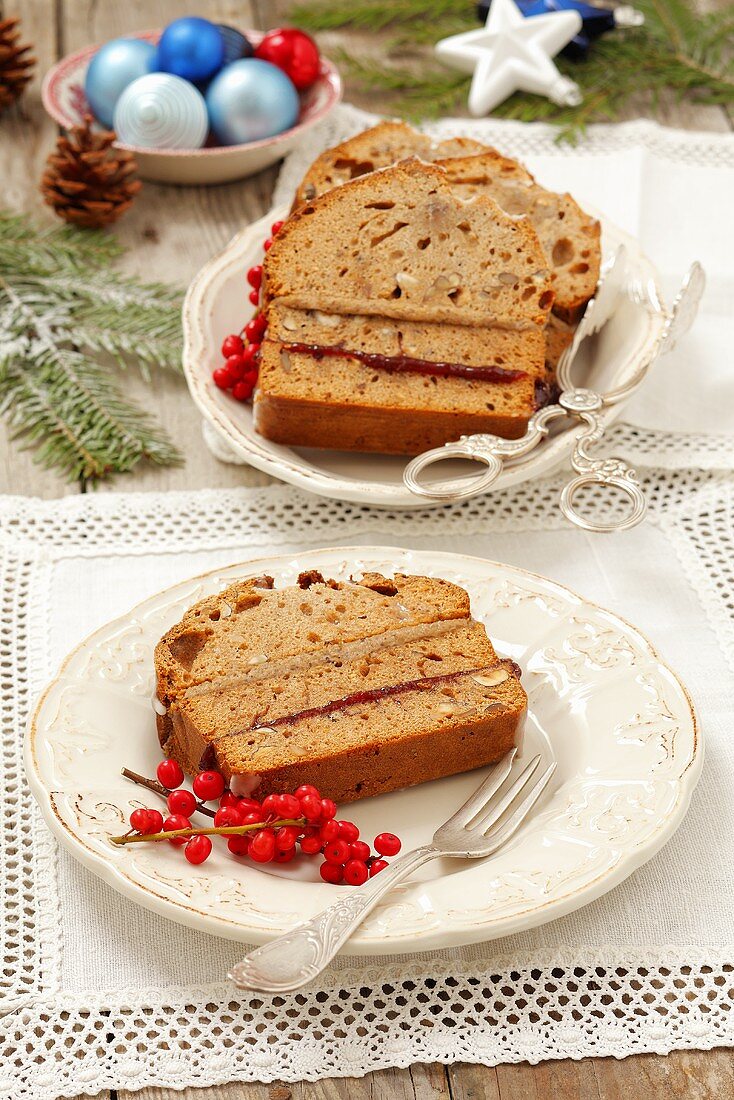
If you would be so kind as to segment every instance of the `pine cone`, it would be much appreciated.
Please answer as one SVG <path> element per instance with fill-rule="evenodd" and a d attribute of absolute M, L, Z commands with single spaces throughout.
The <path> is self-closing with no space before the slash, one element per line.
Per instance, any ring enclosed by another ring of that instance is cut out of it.
<path fill-rule="evenodd" d="M 86 115 L 84 125 L 73 127 L 69 135 L 58 138 L 56 151 L 49 156 L 41 183 L 41 191 L 47 204 L 63 219 L 83 227 L 98 228 L 116 221 L 130 206 L 134 197 L 143 185 L 134 177 L 138 167 L 131 153 L 112 147 L 116 137 L 113 131 L 91 131 L 92 115 Z"/>
<path fill-rule="evenodd" d="M 19 44 L 19 18 L 0 19 L 0 110 L 3 110 L 15 101 L 32 78 L 36 60 L 29 52 L 33 47 Z"/>

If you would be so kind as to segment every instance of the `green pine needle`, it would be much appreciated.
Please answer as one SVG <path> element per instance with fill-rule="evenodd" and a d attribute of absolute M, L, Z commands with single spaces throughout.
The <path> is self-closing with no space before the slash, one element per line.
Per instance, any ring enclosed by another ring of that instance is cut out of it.
<path fill-rule="evenodd" d="M 180 370 L 180 293 L 173 288 L 144 283 L 115 271 L 110 265 L 123 251 L 113 237 L 69 227 L 39 228 L 29 218 L 0 212 L 0 414 L 6 418 L 12 435 L 34 450 L 36 460 L 71 479 L 96 479 L 131 470 L 143 459 L 163 466 L 181 462 L 181 456 L 150 415 L 128 399 L 119 381 L 119 370 L 135 362 L 146 378 L 153 368 Z"/>
<path fill-rule="evenodd" d="M 493 111 L 494 116 L 529 121 L 542 120 L 559 125 L 559 139 L 575 140 L 590 122 L 617 120 L 633 97 L 654 107 L 665 94 L 691 102 L 734 106 L 734 12 L 731 7 L 703 16 L 696 13 L 690 0 L 635 0 L 647 20 L 642 27 L 616 30 L 594 42 L 585 61 L 577 62 L 556 58 L 560 70 L 580 84 L 585 100 L 576 108 L 561 107 L 540 97 L 518 92 Z M 341 59 L 358 88 L 367 91 L 378 91 L 388 96 L 391 110 L 414 120 L 453 112 L 466 102 L 470 78 L 442 66 L 427 47 L 446 35 L 478 27 L 473 4 L 457 5 L 453 0 L 325 0 L 297 7 L 293 17 L 308 30 L 330 30 L 349 28 L 363 31 L 390 31 L 393 37 L 379 58 L 358 57 L 342 52 Z"/>

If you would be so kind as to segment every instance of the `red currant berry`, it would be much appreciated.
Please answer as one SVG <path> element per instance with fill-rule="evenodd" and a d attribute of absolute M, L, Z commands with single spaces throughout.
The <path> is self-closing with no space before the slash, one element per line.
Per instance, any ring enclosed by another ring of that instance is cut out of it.
<path fill-rule="evenodd" d="M 286 819 L 300 817 L 300 802 L 295 796 L 288 794 L 277 795 L 278 800 L 277 804 L 279 816 Z"/>
<path fill-rule="evenodd" d="M 244 348 L 244 343 L 239 335 L 232 334 L 226 336 L 222 344 L 221 351 L 222 356 L 226 359 L 235 355 L 241 355 Z"/>
<path fill-rule="evenodd" d="M 350 848 L 349 843 L 342 839 L 338 839 L 326 844 L 323 848 L 324 857 L 327 862 L 342 865 L 346 862 L 350 854 Z"/>
<path fill-rule="evenodd" d="M 168 790 L 172 790 L 181 786 L 184 780 L 184 774 L 179 764 L 174 759 L 167 759 L 160 762 L 156 770 L 156 774 L 159 782 Z"/>
<path fill-rule="evenodd" d="M 321 816 L 321 800 L 310 795 L 300 799 L 300 806 L 302 815 L 310 822 L 318 821 Z"/>
<path fill-rule="evenodd" d="M 321 798 L 319 791 L 312 785 L 304 784 L 306 785 L 299 786 L 294 793 L 294 795 L 299 801 L 304 798 L 310 796 L 319 799 Z"/>
<path fill-rule="evenodd" d="M 371 851 L 369 845 L 362 841 L 356 841 L 350 844 L 350 858 L 354 860 L 359 860 L 365 862 L 371 857 Z"/>
<path fill-rule="evenodd" d="M 203 863 L 209 856 L 212 850 L 212 843 L 210 837 L 205 835 L 197 835 L 189 839 L 184 848 L 184 854 L 189 863 L 196 865 Z"/>
<path fill-rule="evenodd" d="M 369 874 L 370 878 L 373 877 L 388 866 L 387 860 L 381 859 L 372 859 L 369 866 Z"/>
<path fill-rule="evenodd" d="M 194 795 L 186 789 L 181 788 L 173 791 L 168 795 L 167 802 L 169 812 L 174 815 L 179 814 L 189 818 L 196 809 L 197 805 L 197 801 Z"/>
<path fill-rule="evenodd" d="M 336 803 L 332 800 L 324 797 L 321 801 L 321 817 L 322 821 L 327 821 L 335 818 L 338 809 Z"/>
<path fill-rule="evenodd" d="M 254 813 L 261 813 L 261 803 L 255 799 L 247 797 L 242 797 L 237 799 L 237 806 L 243 814 Z M 262 816 L 257 819 L 259 820 L 263 820 Z"/>
<path fill-rule="evenodd" d="M 278 220 L 272 224 L 271 229 L 272 237 L 276 236 L 283 226 L 284 224 L 284 220 Z"/>
<path fill-rule="evenodd" d="M 246 347 L 242 357 L 245 364 L 246 370 L 257 369 L 257 357 L 259 354 L 261 345 L 258 343 L 249 343 Z"/>
<path fill-rule="evenodd" d="M 273 244 L 273 239 L 271 237 L 266 239 L 263 243 L 263 248 L 265 252 L 269 251 Z"/>
<path fill-rule="evenodd" d="M 320 836 L 307 835 L 301 838 L 300 843 L 301 850 L 306 854 L 311 855 L 319 853 L 322 848 L 322 842 Z"/>
<path fill-rule="evenodd" d="M 230 789 L 226 789 L 219 801 L 220 808 L 230 806 L 239 807 L 240 800 Z"/>
<path fill-rule="evenodd" d="M 150 809 L 148 812 L 148 818 L 147 829 L 149 834 L 159 833 L 163 831 L 163 816 L 157 809 Z"/>
<path fill-rule="evenodd" d="M 266 818 L 269 817 L 277 817 L 279 812 L 279 802 L 278 804 L 279 795 L 271 794 L 266 796 L 262 803 L 262 811 Z"/>
<path fill-rule="evenodd" d="M 247 272 L 247 283 L 256 290 L 260 288 L 262 281 L 262 276 L 263 272 L 262 265 L 253 265 Z"/>
<path fill-rule="evenodd" d="M 388 832 L 384 832 L 375 836 L 374 847 L 382 856 L 394 856 L 400 851 L 402 846 L 400 839 L 394 834 Z"/>
<path fill-rule="evenodd" d="M 296 852 L 294 847 L 289 849 L 281 850 L 277 850 L 273 859 L 274 862 L 280 864 L 289 862 L 295 858 Z"/>
<path fill-rule="evenodd" d="M 360 886 L 368 879 L 368 868 L 364 861 L 356 859 L 349 859 L 345 865 L 343 871 L 344 880 L 348 885 Z"/>
<path fill-rule="evenodd" d="M 329 820 L 323 823 L 319 830 L 319 835 L 323 844 L 336 840 L 338 837 L 338 824 L 333 820 Z"/>
<path fill-rule="evenodd" d="M 248 852 L 250 841 L 249 835 L 233 835 L 228 838 L 227 843 L 227 847 L 232 854 L 240 856 L 245 856 Z"/>
<path fill-rule="evenodd" d="M 258 314 L 246 324 L 244 331 L 249 342 L 254 343 L 259 343 L 264 335 L 267 327 L 267 323 L 263 314 Z"/>
<path fill-rule="evenodd" d="M 135 831 L 143 835 L 149 833 L 149 810 L 145 808 L 137 808 L 130 814 L 130 825 Z"/>
<path fill-rule="evenodd" d="M 264 815 L 261 809 L 257 809 L 246 814 L 242 817 L 241 823 L 244 825 L 261 824 L 264 820 Z"/>
<path fill-rule="evenodd" d="M 338 821 L 338 834 L 340 839 L 345 841 L 350 844 L 359 839 L 359 829 L 354 823 L 347 821 Z"/>
<path fill-rule="evenodd" d="M 263 829 L 253 834 L 249 845 L 248 854 L 250 858 L 259 863 L 266 863 L 271 861 L 275 854 L 275 841 L 272 831 L 268 829 Z"/>
<path fill-rule="evenodd" d="M 252 395 L 255 385 L 255 378 L 248 375 L 246 379 L 236 382 L 232 389 L 232 395 L 237 401 L 245 402 L 249 400 Z"/>
<path fill-rule="evenodd" d="M 291 826 L 283 826 L 276 831 L 275 836 L 276 849 L 279 851 L 285 851 L 291 849 L 295 849 L 296 842 L 298 838 L 298 828 Z"/>
<path fill-rule="evenodd" d="M 214 826 L 218 828 L 225 827 L 239 826 L 242 822 L 242 815 L 236 806 L 220 806 L 215 815 L 214 820 Z"/>
<path fill-rule="evenodd" d="M 249 293 L 248 297 L 251 304 L 255 306 L 259 305 L 260 295 L 259 290 L 252 289 Z"/>
<path fill-rule="evenodd" d="M 233 380 L 238 381 L 244 377 L 247 371 L 247 366 L 243 355 L 233 355 L 228 358 L 223 369 L 228 373 Z"/>
<path fill-rule="evenodd" d="M 327 862 L 323 862 L 319 869 L 321 878 L 326 882 L 336 885 L 341 883 L 343 876 L 341 866 Z"/>
<path fill-rule="evenodd" d="M 188 818 L 179 814 L 175 814 L 166 818 L 163 824 L 163 831 L 168 832 L 191 828 L 191 824 Z M 169 839 L 169 841 L 173 846 L 180 846 L 186 844 L 188 838 L 179 837 Z"/>
<path fill-rule="evenodd" d="M 193 781 L 193 789 L 197 797 L 203 801 L 215 800 L 220 798 L 224 792 L 225 784 L 223 776 L 218 772 L 210 770 L 199 772 Z"/>
<path fill-rule="evenodd" d="M 214 370 L 212 374 L 213 381 L 217 387 L 223 390 L 227 390 L 230 389 L 234 381 L 228 369 L 222 367 Z"/>

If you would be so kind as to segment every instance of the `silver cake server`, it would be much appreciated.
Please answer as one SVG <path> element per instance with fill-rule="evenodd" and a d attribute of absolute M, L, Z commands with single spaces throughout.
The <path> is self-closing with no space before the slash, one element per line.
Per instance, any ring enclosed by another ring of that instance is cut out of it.
<path fill-rule="evenodd" d="M 575 525 L 592 532 L 608 532 L 632 528 L 644 518 L 647 505 L 635 471 L 618 457 L 593 458 L 588 450 L 603 437 L 604 427 L 598 413 L 623 400 L 637 390 L 658 357 L 670 351 L 693 323 L 705 285 L 704 271 L 697 261 L 689 270 L 669 312 L 660 302 L 654 283 L 628 275 L 626 249 L 622 245 L 602 270 L 595 298 L 591 300 L 571 342 L 559 361 L 556 375 L 561 391 L 556 403 L 542 408 L 530 420 L 525 435 L 515 441 L 488 434 L 463 435 L 459 440 L 425 452 L 409 462 L 403 474 L 404 485 L 415 494 L 434 501 L 454 502 L 468 499 L 490 488 L 508 463 L 529 453 L 548 436 L 552 425 L 569 418 L 582 422 L 583 428 L 576 438 L 571 460 L 576 476 L 565 486 L 559 502 L 564 515 Z M 647 355 L 636 362 L 628 379 L 602 392 L 574 384 L 585 364 L 582 349 L 588 340 L 598 334 L 626 301 L 665 318 L 661 334 Z M 580 490 L 593 486 L 622 490 L 630 503 L 627 511 L 604 522 L 590 519 L 578 511 L 573 503 Z M 476 460 L 486 467 L 476 477 L 442 481 L 422 481 L 423 472 L 439 463 L 458 458 Z"/>

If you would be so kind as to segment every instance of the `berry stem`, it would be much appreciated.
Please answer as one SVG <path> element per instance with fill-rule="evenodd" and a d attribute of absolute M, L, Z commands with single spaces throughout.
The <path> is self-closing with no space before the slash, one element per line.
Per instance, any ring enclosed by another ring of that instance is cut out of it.
<path fill-rule="evenodd" d="M 200 835 L 213 835 L 232 836 L 243 835 L 251 831 L 259 831 L 265 829 L 277 829 L 283 826 L 302 826 L 310 824 L 303 818 L 297 819 L 284 819 L 271 822 L 258 822 L 246 825 L 203 828 L 194 828 L 165 831 L 153 834 L 135 834 L 127 833 L 121 836 L 110 837 L 111 842 L 117 846 L 121 846 L 132 843 L 147 842 L 154 842 L 176 838 L 188 838 Z"/>
<path fill-rule="evenodd" d="M 155 779 L 144 776 L 124 766 L 121 770 L 121 775 L 137 785 L 141 786 L 158 795 L 166 801 L 171 792 Z M 203 814 L 212 818 L 215 816 L 215 811 L 204 805 L 198 801 L 196 809 Z"/>

